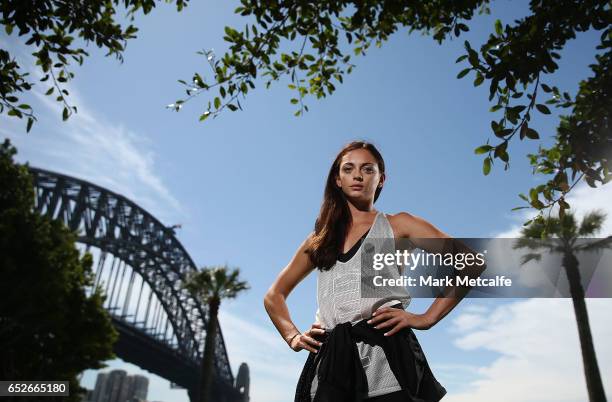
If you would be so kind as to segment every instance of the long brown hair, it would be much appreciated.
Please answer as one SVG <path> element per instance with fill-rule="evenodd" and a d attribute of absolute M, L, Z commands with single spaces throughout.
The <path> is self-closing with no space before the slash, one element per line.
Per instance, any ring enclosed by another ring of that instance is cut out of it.
<path fill-rule="evenodd" d="M 373 144 L 365 141 L 354 141 L 344 146 L 335 159 L 330 169 L 325 187 L 323 200 L 318 217 L 315 222 L 314 233 L 308 252 L 313 265 L 321 270 L 329 270 L 335 263 L 341 251 L 344 239 L 352 222 L 352 218 L 344 192 L 336 184 L 336 178 L 339 174 L 340 163 L 344 155 L 353 150 L 365 148 L 373 155 L 377 162 L 381 174 L 385 173 L 384 161 L 380 153 Z M 374 203 L 378 198 L 382 188 L 378 187 L 375 192 Z"/>

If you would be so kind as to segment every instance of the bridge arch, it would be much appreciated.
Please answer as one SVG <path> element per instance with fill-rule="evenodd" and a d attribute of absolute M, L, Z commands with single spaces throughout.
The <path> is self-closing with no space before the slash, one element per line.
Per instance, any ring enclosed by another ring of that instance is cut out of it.
<path fill-rule="evenodd" d="M 91 251 L 95 258 L 95 284 L 101 284 L 106 274 L 105 286 L 111 290 L 105 305 L 120 333 L 118 352 L 119 356 L 153 372 L 188 390 L 192 394 L 199 381 L 198 373 L 205 343 L 206 325 L 209 319 L 208 308 L 181 286 L 188 274 L 197 270 L 195 263 L 176 237 L 173 229 L 165 226 L 151 214 L 126 197 L 84 180 L 34 167 L 28 167 L 33 179 L 35 194 L 35 210 L 53 219 L 60 219 L 78 235 L 78 242 Z M 213 392 L 223 401 L 243 400 L 235 386 L 220 326 L 215 349 L 216 375 Z M 147 307 L 144 321 L 138 321 L 140 304 L 144 290 Z M 139 277 L 140 291 L 136 302 L 131 293 Z M 148 318 L 153 303 L 152 321 Z M 176 364 L 174 371 L 166 366 Z M 135 307 L 137 312 L 128 314 Z M 157 355 L 149 353 L 156 350 Z"/>

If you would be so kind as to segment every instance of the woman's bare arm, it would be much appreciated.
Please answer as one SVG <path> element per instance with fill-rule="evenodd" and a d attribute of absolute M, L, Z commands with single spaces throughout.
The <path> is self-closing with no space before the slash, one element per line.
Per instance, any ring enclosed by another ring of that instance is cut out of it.
<path fill-rule="evenodd" d="M 281 271 L 276 279 L 266 293 L 264 297 L 264 306 L 273 323 L 285 341 L 291 346 L 293 340 L 300 332 L 292 321 L 287 307 L 286 300 L 293 289 L 299 283 L 315 268 L 306 252 L 309 247 L 313 232 L 307 238 L 299 247 L 297 251 L 287 266 Z M 298 336 L 303 342 L 300 347 L 315 352 L 315 348 L 311 345 L 319 345 L 319 342 L 311 338 L 310 334 Z"/>
<path fill-rule="evenodd" d="M 454 250 L 458 250 L 462 252 L 474 252 L 458 241 L 454 241 L 451 237 L 427 221 L 417 216 L 403 212 L 398 214 L 394 215 L 393 219 L 396 232 L 399 237 L 410 238 L 413 244 L 419 248 L 432 253 L 443 252 L 451 245 L 455 247 Z M 462 299 L 470 289 L 465 287 L 448 286 L 444 291 L 445 297 L 438 296 L 424 315 L 432 326 L 434 325 L 450 312 Z M 472 270 L 471 274 L 478 276 L 483 272 L 484 267 Z M 440 241 L 434 239 L 451 239 L 446 241 Z"/>

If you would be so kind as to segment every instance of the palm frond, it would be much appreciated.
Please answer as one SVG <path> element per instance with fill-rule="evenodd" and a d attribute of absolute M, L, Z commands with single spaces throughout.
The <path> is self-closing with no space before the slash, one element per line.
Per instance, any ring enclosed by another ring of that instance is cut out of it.
<path fill-rule="evenodd" d="M 229 298 L 234 298 L 241 292 L 250 288 L 246 281 L 239 280 L 239 274 L 240 270 L 237 268 L 230 270 L 226 265 L 220 266 L 204 267 L 195 273 L 190 274 L 184 285 L 194 296 L 207 303 L 214 299 L 219 300 Z"/>
<path fill-rule="evenodd" d="M 578 230 L 578 236 L 589 236 L 594 234 L 600 231 L 604 221 L 606 217 L 606 214 L 600 210 L 596 210 L 589 213 L 583 217 L 581 224 Z"/>
<path fill-rule="evenodd" d="M 603 249 L 612 248 L 612 234 L 611 236 L 588 243 L 580 245 L 575 247 L 575 250 L 580 251 L 595 251 Z"/>
<path fill-rule="evenodd" d="M 555 249 L 558 245 L 555 239 L 528 238 L 523 237 L 518 237 L 514 242 L 512 248 L 515 249 L 519 249 L 526 248 L 530 250 L 535 250 L 546 249 L 551 250 Z"/>
<path fill-rule="evenodd" d="M 524 265 L 530 261 L 534 260 L 539 261 L 541 261 L 541 254 L 539 253 L 529 253 L 522 256 L 521 257 L 521 265 Z"/>

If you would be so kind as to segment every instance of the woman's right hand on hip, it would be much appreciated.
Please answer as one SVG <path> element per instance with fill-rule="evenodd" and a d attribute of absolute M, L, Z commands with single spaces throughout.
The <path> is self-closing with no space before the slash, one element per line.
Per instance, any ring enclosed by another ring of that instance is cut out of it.
<path fill-rule="evenodd" d="M 318 352 L 318 348 L 323 344 L 314 338 L 325 334 L 325 330 L 320 323 L 316 322 L 312 324 L 310 329 L 303 333 L 298 335 L 293 338 L 290 344 L 291 349 L 297 352 L 305 349 L 311 352 L 316 353 Z"/>

